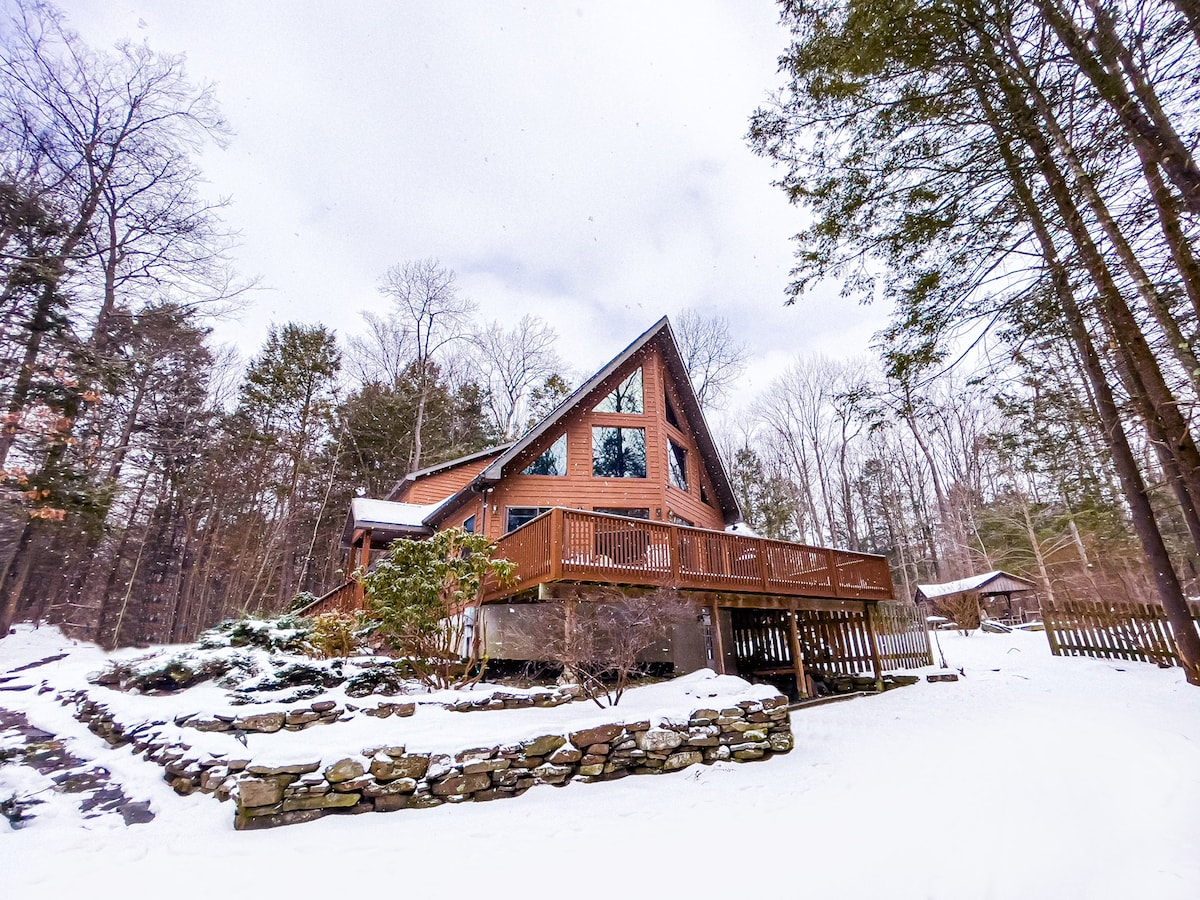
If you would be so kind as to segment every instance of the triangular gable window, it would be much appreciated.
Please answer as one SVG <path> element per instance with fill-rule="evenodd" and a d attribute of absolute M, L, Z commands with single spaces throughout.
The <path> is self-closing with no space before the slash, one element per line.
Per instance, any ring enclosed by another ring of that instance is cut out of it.
<path fill-rule="evenodd" d="M 633 413 L 640 414 L 644 412 L 642 370 L 640 367 L 631 374 L 616 388 L 598 404 L 594 408 L 594 412 L 609 413 Z"/>
<path fill-rule="evenodd" d="M 564 433 L 545 451 L 524 470 L 523 474 L 530 475 L 565 476 L 567 472 L 567 438 Z"/>

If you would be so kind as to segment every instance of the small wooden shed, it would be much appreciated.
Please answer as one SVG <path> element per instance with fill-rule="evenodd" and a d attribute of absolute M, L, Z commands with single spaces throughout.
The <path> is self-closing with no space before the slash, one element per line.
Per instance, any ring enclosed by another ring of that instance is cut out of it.
<path fill-rule="evenodd" d="M 1025 621 L 1027 611 L 1036 611 L 1038 607 L 1035 594 L 1036 584 L 1030 580 L 997 570 L 945 583 L 918 585 L 914 600 L 929 612 L 936 606 L 949 606 L 956 598 L 971 594 L 977 595 L 981 610 L 989 617 L 1008 623 Z"/>

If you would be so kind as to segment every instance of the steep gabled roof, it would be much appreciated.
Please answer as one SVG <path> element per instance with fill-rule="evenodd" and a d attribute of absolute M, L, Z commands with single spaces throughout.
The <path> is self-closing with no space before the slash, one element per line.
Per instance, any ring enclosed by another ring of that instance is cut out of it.
<path fill-rule="evenodd" d="M 501 453 L 465 488 L 440 507 L 438 513 L 449 512 L 486 487 L 499 481 L 506 473 L 506 468 L 526 450 L 559 424 L 603 383 L 627 362 L 653 344 L 657 344 L 672 376 L 681 407 L 711 479 L 716 501 L 728 525 L 741 521 L 742 516 L 727 473 L 719 454 L 677 346 L 668 318 L 664 316 L 581 385 L 524 435 Z"/>

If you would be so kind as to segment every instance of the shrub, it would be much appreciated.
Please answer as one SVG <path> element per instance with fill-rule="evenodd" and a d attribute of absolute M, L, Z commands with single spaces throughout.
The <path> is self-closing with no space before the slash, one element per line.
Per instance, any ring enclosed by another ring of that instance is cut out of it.
<path fill-rule="evenodd" d="M 204 654 L 185 651 L 169 655 L 153 655 L 132 660 L 111 662 L 106 669 L 91 678 L 94 683 L 120 690 L 154 694 L 171 693 L 192 687 L 203 682 L 215 679 L 229 687 L 238 680 L 254 673 L 256 668 L 252 660 L 237 653 Z"/>
<path fill-rule="evenodd" d="M 379 621 L 379 631 L 397 651 L 405 656 L 421 681 L 432 688 L 461 687 L 477 682 L 482 675 L 477 641 L 466 639 L 480 607 L 485 580 L 493 578 L 506 585 L 515 578 L 515 563 L 491 557 L 496 547 L 483 536 L 468 533 L 459 528 L 450 528 L 424 541 L 401 540 L 394 542 L 387 556 L 364 579 L 369 610 Z"/>
<path fill-rule="evenodd" d="M 308 634 L 307 643 L 310 654 L 323 659 L 348 657 L 356 648 L 357 643 L 356 632 L 359 626 L 359 617 L 354 614 L 337 611 L 332 611 L 315 616 L 312 621 L 312 627 Z"/>
<path fill-rule="evenodd" d="M 542 617 L 537 637 L 547 660 L 562 666 L 564 678 L 580 687 L 585 695 L 599 706 L 616 706 L 632 678 L 648 672 L 648 666 L 641 659 L 648 651 L 670 638 L 675 626 L 695 621 L 696 609 L 673 590 L 661 589 L 638 595 L 628 595 L 615 588 L 601 588 L 590 592 L 585 599 L 568 599 L 546 603 L 546 615 Z"/>
<path fill-rule="evenodd" d="M 201 633 L 197 640 L 201 648 L 206 649 L 225 647 L 256 647 L 267 650 L 289 652 L 303 652 L 310 627 L 308 620 L 290 615 L 284 615 L 273 619 L 249 617 L 226 620 Z"/>
<path fill-rule="evenodd" d="M 976 629 L 980 627 L 980 597 L 976 592 L 965 591 L 939 598 L 933 604 L 938 613 L 950 619 L 962 635 L 969 636 Z"/>

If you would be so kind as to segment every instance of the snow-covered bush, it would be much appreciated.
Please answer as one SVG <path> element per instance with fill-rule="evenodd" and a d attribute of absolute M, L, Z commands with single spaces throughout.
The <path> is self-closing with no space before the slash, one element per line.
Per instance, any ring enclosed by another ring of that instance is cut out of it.
<path fill-rule="evenodd" d="M 172 693 L 215 678 L 221 686 L 232 687 L 242 679 L 257 673 L 257 667 L 253 660 L 245 654 L 229 652 L 184 651 L 170 654 L 155 654 L 137 659 L 110 663 L 109 667 L 91 678 L 94 683 L 124 691 L 134 691 L 142 693 Z"/>
<path fill-rule="evenodd" d="M 291 615 L 285 615 L 269 619 L 251 617 L 226 620 L 201 633 L 197 640 L 201 648 L 208 649 L 224 647 L 257 647 L 265 650 L 295 653 L 303 653 L 312 625 L 309 620 Z"/>

